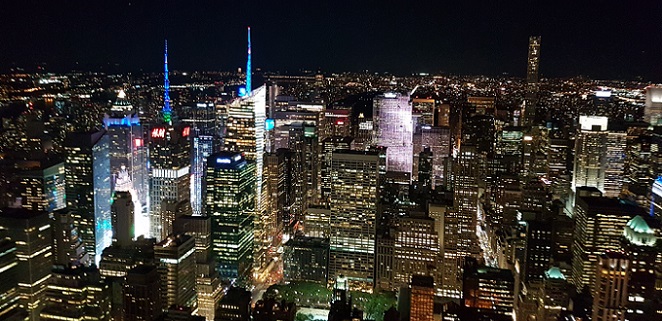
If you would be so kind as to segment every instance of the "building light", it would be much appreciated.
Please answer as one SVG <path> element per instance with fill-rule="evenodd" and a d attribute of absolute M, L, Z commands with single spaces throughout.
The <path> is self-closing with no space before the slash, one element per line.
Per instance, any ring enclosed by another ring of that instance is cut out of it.
<path fill-rule="evenodd" d="M 190 127 L 185 127 L 182 132 L 182 136 L 184 137 L 188 137 L 190 133 Z"/>
<path fill-rule="evenodd" d="M 164 138 L 165 136 L 165 128 L 154 128 L 153 130 L 152 128 L 151 137 L 154 138 Z"/>

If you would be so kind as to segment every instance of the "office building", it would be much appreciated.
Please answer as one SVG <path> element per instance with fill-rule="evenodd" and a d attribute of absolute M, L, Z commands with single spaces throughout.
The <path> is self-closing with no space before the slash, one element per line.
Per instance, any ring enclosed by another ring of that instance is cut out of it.
<path fill-rule="evenodd" d="M 15 243 L 7 239 L 0 239 L 0 319 L 4 319 L 14 310 L 19 307 L 18 278 L 19 273 L 18 266 L 19 262 L 17 256 L 17 248 Z"/>
<path fill-rule="evenodd" d="M 371 291 L 374 284 L 375 256 L 375 242 L 377 203 L 379 199 L 380 165 L 380 152 L 338 151 L 333 154 L 331 171 L 333 179 L 330 198 L 331 220 L 331 228 L 329 270 L 329 279 L 335 280 L 338 276 L 343 275 L 349 280 L 351 288 L 364 291 Z"/>
<path fill-rule="evenodd" d="M 126 278 L 126 282 L 123 289 L 123 314 L 124 320 L 143 320 L 148 321 L 157 320 L 163 310 L 161 302 L 161 292 L 154 290 L 160 288 L 160 277 L 156 266 L 140 265 L 128 271 Z"/>
<path fill-rule="evenodd" d="M 149 134 L 150 177 L 149 181 L 150 205 L 150 236 L 160 240 L 173 232 L 172 227 L 173 222 L 177 215 L 183 214 L 167 209 L 168 204 L 190 204 L 190 127 L 185 125 L 159 125 L 151 128 Z"/>
<path fill-rule="evenodd" d="M 301 236 L 296 236 L 284 244 L 283 263 L 283 268 L 284 280 L 288 282 L 305 281 L 318 283 L 326 285 L 328 276 L 327 271 L 329 255 L 329 238 L 321 238 Z"/>
<path fill-rule="evenodd" d="M 560 270 L 558 267 L 552 267 L 545 272 L 543 277 L 541 293 L 539 297 L 537 319 L 543 321 L 556 321 L 563 311 L 568 310 L 569 300 L 569 285 L 564 274 Z"/>
<path fill-rule="evenodd" d="M 104 116 L 103 124 L 108 136 L 109 142 L 110 174 L 112 192 L 121 191 L 130 193 L 135 206 L 133 210 L 138 219 L 139 225 L 138 235 L 148 235 L 148 229 L 147 218 L 149 214 L 147 204 L 149 194 L 148 151 L 148 146 L 145 142 L 144 127 L 139 116 L 140 111 L 131 104 L 125 92 L 121 90 L 118 94 L 116 101 L 112 104 L 109 113 Z"/>
<path fill-rule="evenodd" d="M 212 254 L 217 263 L 217 268 L 222 280 L 230 280 L 249 281 L 252 275 L 254 234 L 253 230 L 257 196 L 255 192 L 256 176 L 256 167 L 255 162 L 246 160 L 242 154 L 234 152 L 222 152 L 213 155 L 208 158 L 206 181 L 207 188 L 206 193 L 207 215 L 211 217 L 212 223 Z"/>
<path fill-rule="evenodd" d="M 98 264 L 103 250 L 112 244 L 111 208 L 110 210 L 111 190 L 109 148 L 109 139 L 107 134 L 103 131 L 87 133 L 72 133 L 67 136 L 64 142 L 66 156 L 65 163 L 66 198 L 68 208 L 81 218 L 77 227 L 82 238 L 85 249 L 94 263 Z"/>
<path fill-rule="evenodd" d="M 30 320 L 39 320 L 39 313 L 43 307 L 45 291 L 51 275 L 52 259 L 52 223 L 47 212 L 39 212 L 10 208 L 0 211 L 0 234 L 16 244 L 16 256 L 18 260 L 17 270 L 21 272 L 17 275 L 18 284 L 19 304 L 21 308 L 30 312 Z"/>
<path fill-rule="evenodd" d="M 73 211 L 68 209 L 62 209 L 57 211 L 53 212 L 53 252 L 54 258 L 53 260 L 55 264 L 66 265 L 70 264 L 75 265 L 84 265 L 89 263 L 90 259 L 83 243 L 79 229 L 81 217 Z"/>
<path fill-rule="evenodd" d="M 50 282 L 45 293 L 45 305 L 40 314 L 40 320 L 79 320 L 110 321 L 110 290 L 107 284 L 101 280 L 98 268 L 94 266 L 88 267 L 72 267 L 56 266 L 53 270 Z"/>
<path fill-rule="evenodd" d="M 410 307 L 409 312 L 410 320 L 433 321 L 434 319 L 434 295 L 435 291 L 434 286 L 434 280 L 431 276 L 413 275 L 411 279 L 410 289 Z"/>
<path fill-rule="evenodd" d="M 215 310 L 222 294 L 223 287 L 221 285 L 219 276 L 216 270 L 216 264 L 212 256 L 211 245 L 212 247 L 211 217 L 207 216 L 181 216 L 175 220 L 174 229 L 176 234 L 185 234 L 191 236 L 195 239 L 196 281 L 197 307 L 198 315 L 204 316 L 207 320 L 212 321 L 215 315 Z"/>
<path fill-rule="evenodd" d="M 645 211 L 638 206 L 629 204 L 615 198 L 597 197 L 577 197 L 575 211 L 575 230 L 574 235 L 572 267 L 572 281 L 579 292 L 585 286 L 592 290 L 595 281 L 596 273 L 595 267 L 600 256 L 607 251 L 620 250 L 623 231 L 629 221 L 637 215 L 646 216 Z"/>
<path fill-rule="evenodd" d="M 622 247 L 623 253 L 630 263 L 630 270 L 628 284 L 627 295 L 628 301 L 626 305 L 627 309 L 625 317 L 628 320 L 654 320 L 659 319 L 662 299 L 660 298 L 656 289 L 656 272 L 652 267 L 656 265 L 660 253 L 660 221 L 651 216 L 635 216 L 626 225 L 623 232 Z"/>
<path fill-rule="evenodd" d="M 292 302 L 278 301 L 272 298 L 270 299 L 262 300 L 258 300 L 252 310 L 252 320 L 257 321 L 294 321 L 297 314 L 297 309 L 296 304 Z"/>
<path fill-rule="evenodd" d="M 173 305 L 191 307 L 195 307 L 197 303 L 195 288 L 196 283 L 195 242 L 193 237 L 186 235 L 179 235 L 175 236 L 171 235 L 154 246 L 154 254 L 160 278 L 160 286 L 161 300 L 163 307 L 169 307 Z"/>
<path fill-rule="evenodd" d="M 541 36 L 531 36 L 529 39 L 528 53 L 527 68 L 527 93 L 525 98 L 525 102 L 523 114 L 523 125 L 528 126 L 532 125 L 536 117 L 536 112 L 537 96 L 539 88 L 539 72 L 540 54 Z"/>
<path fill-rule="evenodd" d="M 332 136 L 325 138 L 322 142 L 321 158 L 322 160 L 320 168 L 322 178 L 321 187 L 321 201 L 327 205 L 329 201 L 328 198 L 330 194 L 332 185 L 331 170 L 333 152 L 337 150 L 350 150 L 353 138 L 348 136 Z"/>
<path fill-rule="evenodd" d="M 413 151 L 412 138 L 413 140 L 412 107 L 409 101 L 409 97 L 398 93 L 385 93 L 385 94 L 374 97 L 373 101 L 374 141 L 376 145 L 386 147 L 387 165 L 387 170 L 390 171 L 412 173 Z"/>
<path fill-rule="evenodd" d="M 522 276 L 521 280 L 525 282 L 542 281 L 546 271 L 548 271 L 552 256 L 552 230 L 553 226 L 551 222 L 540 220 L 531 220 L 526 222 L 526 256 L 522 266 L 520 266 Z"/>
<path fill-rule="evenodd" d="M 593 311 L 591 320 L 598 321 L 622 321 L 626 320 L 626 308 L 628 300 L 628 282 L 630 275 L 631 261 L 621 252 L 616 252 L 608 251 L 600 256 L 597 262 L 596 269 L 596 278 L 595 287 L 593 291 Z"/>
<path fill-rule="evenodd" d="M 462 300 L 464 306 L 470 315 L 472 315 L 474 320 L 486 319 L 487 320 L 512 320 L 513 316 L 515 282 L 511 270 L 483 266 L 479 266 L 476 260 L 467 258 L 464 266 Z"/>
<path fill-rule="evenodd" d="M 134 204 L 131 193 L 128 192 L 116 191 L 113 196 L 111 208 L 111 217 L 113 236 L 113 242 L 118 244 L 121 246 L 129 246 L 135 237 L 135 219 Z"/>
<path fill-rule="evenodd" d="M 231 287 L 219 303 L 216 313 L 215 321 L 241 321 L 250 320 L 251 312 L 251 292 L 244 289 L 243 288 Z"/>

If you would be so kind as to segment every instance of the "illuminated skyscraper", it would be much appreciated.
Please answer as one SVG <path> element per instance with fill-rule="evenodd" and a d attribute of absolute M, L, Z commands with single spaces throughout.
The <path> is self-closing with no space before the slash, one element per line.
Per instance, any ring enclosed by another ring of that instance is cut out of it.
<path fill-rule="evenodd" d="M 419 275 L 413 275 L 411 278 L 410 292 L 411 291 L 409 316 L 410 314 L 410 320 L 430 321 L 434 320 L 434 280 L 432 277 Z"/>
<path fill-rule="evenodd" d="M 240 153 L 222 152 L 213 155 L 208 158 L 206 181 L 206 194 L 207 214 L 212 220 L 212 254 L 217 263 L 217 268 L 222 280 L 232 280 L 247 281 L 251 278 L 253 263 L 254 233 L 253 228 L 256 202 L 255 183 L 255 162 L 246 160 Z"/>
<path fill-rule="evenodd" d="M 593 311 L 591 320 L 598 321 L 614 321 L 637 320 L 639 319 L 626 319 L 626 308 L 628 300 L 628 283 L 630 275 L 631 261 L 621 252 L 614 252 L 610 251 L 601 255 L 597 261 L 596 282 L 594 291 L 592 292 L 593 298 Z"/>
<path fill-rule="evenodd" d="M 413 137 L 412 107 L 409 101 L 409 97 L 398 93 L 387 93 L 377 96 L 373 100 L 373 110 L 374 132 L 373 136 L 376 144 L 387 148 L 386 152 L 387 160 L 387 170 L 391 171 L 412 173 L 413 151 L 412 141 Z"/>
<path fill-rule="evenodd" d="M 82 237 L 85 249 L 97 265 L 100 261 L 102 250 L 112 244 L 112 232 L 110 207 L 111 195 L 111 184 L 109 146 L 108 134 L 104 131 L 88 133 L 73 133 L 67 136 L 64 143 L 66 155 L 65 163 L 66 199 L 68 209 L 81 217 L 77 227 Z"/>
<path fill-rule="evenodd" d="M 136 235 L 149 235 L 148 202 L 149 188 L 147 161 L 147 147 L 144 141 L 144 129 L 137 112 L 128 99 L 124 91 L 120 91 L 115 102 L 112 106 L 109 113 L 105 115 L 103 121 L 109 140 L 109 151 L 112 192 L 119 191 L 131 193 L 138 228 Z"/>
<path fill-rule="evenodd" d="M 527 91 L 525 99 L 524 114 L 524 125 L 532 125 L 536 116 L 536 110 L 537 96 L 539 88 L 539 66 L 540 54 L 541 36 L 531 36 L 529 39 L 527 67 Z"/>
<path fill-rule="evenodd" d="M 39 312 L 43 308 L 45 291 L 51 275 L 52 259 L 52 238 L 51 221 L 47 212 L 30 211 L 23 209 L 3 209 L 0 213 L 0 236 L 7 238 L 16 244 L 16 256 L 18 260 L 18 275 L 17 273 L 19 302 L 20 307 L 30 312 L 30 320 L 35 321 L 39 320 Z"/>
<path fill-rule="evenodd" d="M 225 149 L 232 152 L 243 153 L 246 160 L 255 161 L 256 171 L 255 195 L 261 195 L 263 178 L 263 159 L 265 148 L 265 130 L 266 108 L 266 86 L 261 86 L 246 96 L 236 100 L 230 104 L 228 112 L 227 133 L 224 142 Z M 258 196 L 257 210 L 260 210 L 261 201 Z"/>
<path fill-rule="evenodd" d="M 164 105 L 162 111 L 164 123 L 168 124 L 172 124 L 172 110 L 170 104 L 171 102 L 169 94 L 170 86 L 169 78 L 168 61 L 167 40 L 165 40 L 164 63 Z"/>
<path fill-rule="evenodd" d="M 331 169 L 332 183 L 330 200 L 331 216 L 331 229 L 329 271 L 329 279 L 334 280 L 343 274 L 349 281 L 351 288 L 364 291 L 372 291 L 374 283 L 375 263 L 375 242 L 377 203 L 379 199 L 380 164 L 380 156 L 379 152 L 337 151 L 333 154 Z"/>
<path fill-rule="evenodd" d="M 247 27 L 248 43 L 247 59 L 246 72 L 246 91 L 247 95 L 250 95 L 252 91 L 252 70 L 251 49 L 251 36 L 250 27 L 251 26 Z"/>
<path fill-rule="evenodd" d="M 625 147 L 626 133 L 607 131 L 607 117 L 595 116 L 580 116 L 580 122 L 581 128 L 576 139 L 575 148 L 575 157 L 572 187 L 573 191 L 582 186 L 595 187 L 604 193 L 605 196 L 612 197 L 618 196 L 621 192 L 623 171 L 625 158 Z"/>
<path fill-rule="evenodd" d="M 151 169 L 150 178 L 150 218 L 151 236 L 159 240 L 163 239 L 172 232 L 172 225 L 176 215 L 180 215 L 183 213 L 175 213 L 177 208 L 181 206 L 190 208 L 190 127 L 183 125 L 156 126 L 151 128 L 149 136 L 150 164 Z"/>
<path fill-rule="evenodd" d="M 67 209 L 63 209 L 52 213 L 53 219 L 53 243 L 54 263 L 62 265 L 72 264 L 73 265 L 82 265 L 90 263 L 89 255 L 85 250 L 82 238 L 78 229 L 80 224 L 81 217 L 73 211 Z"/>
<path fill-rule="evenodd" d="M 638 215 L 646 216 L 645 211 L 640 207 L 623 202 L 616 198 L 596 197 L 577 197 L 574 216 L 576 224 L 572 249 L 573 256 L 572 263 L 572 281 L 579 292 L 586 286 L 592 290 L 595 283 L 596 273 L 595 267 L 600 255 L 608 251 L 620 250 L 624 228 L 631 219 Z"/>
<path fill-rule="evenodd" d="M 174 305 L 180 306 L 193 307 L 197 306 L 197 301 L 195 287 L 196 266 L 195 261 L 195 242 L 193 237 L 186 235 L 180 235 L 176 236 L 170 235 L 162 241 L 154 246 L 154 256 L 157 263 L 157 268 L 161 280 L 160 285 L 161 301 L 164 308 Z"/>

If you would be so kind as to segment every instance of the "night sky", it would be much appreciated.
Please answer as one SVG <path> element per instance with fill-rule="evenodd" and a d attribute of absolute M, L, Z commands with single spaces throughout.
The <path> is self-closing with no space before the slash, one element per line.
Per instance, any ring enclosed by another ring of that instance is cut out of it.
<path fill-rule="evenodd" d="M 166 0 L 158 1 L 59 1 L 25 0 L 21 1 L 3 1 L 0 19 L 0 71 L 5 72 L 14 65 L 33 70 L 38 63 L 46 62 L 48 71 L 90 70 L 123 71 L 157 71 L 161 69 L 163 38 L 168 37 L 171 70 L 233 70 L 244 65 L 246 26 L 251 25 L 253 34 L 253 66 L 267 70 L 296 73 L 300 70 L 319 69 L 326 72 L 359 71 L 364 70 L 405 74 L 415 72 L 499 75 L 503 73 L 521 77 L 525 75 L 528 35 L 538 34 L 542 36 L 541 74 L 545 77 L 570 77 L 580 75 L 604 79 L 637 79 L 662 81 L 662 0 L 587 1 L 509 1 L 505 0 L 479 1 L 341 1 L 337 0 L 283 1 Z"/>

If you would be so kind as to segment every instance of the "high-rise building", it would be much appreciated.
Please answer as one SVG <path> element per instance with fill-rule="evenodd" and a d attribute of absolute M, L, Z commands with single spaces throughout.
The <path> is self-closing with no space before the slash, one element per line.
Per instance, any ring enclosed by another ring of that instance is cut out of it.
<path fill-rule="evenodd" d="M 40 212 L 9 208 L 11 209 L 3 209 L 0 213 L 0 235 L 16 244 L 16 256 L 18 260 L 17 269 L 21 272 L 17 274 L 19 301 L 20 307 L 30 312 L 30 320 L 39 321 L 39 313 L 43 307 L 45 291 L 51 275 L 52 259 L 52 238 L 51 221 L 47 212 Z"/>
<path fill-rule="evenodd" d="M 110 290 L 107 284 L 101 280 L 98 268 L 96 266 L 86 267 L 72 267 L 56 266 L 53 270 L 50 282 L 45 293 L 45 305 L 40 314 L 40 320 L 83 320 L 106 321 L 110 320 Z"/>
<path fill-rule="evenodd" d="M 525 282 L 541 281 L 549 267 L 552 255 L 552 226 L 551 222 L 540 220 L 532 220 L 526 222 L 526 256 L 522 266 L 520 267 L 522 276 L 521 280 Z"/>
<path fill-rule="evenodd" d="M 4 319 L 8 314 L 19 306 L 18 302 L 19 298 L 18 287 L 18 277 L 19 273 L 18 266 L 19 262 L 17 256 L 17 248 L 15 243 L 7 239 L 0 239 L 0 319 Z"/>
<path fill-rule="evenodd" d="M 81 217 L 73 211 L 67 209 L 64 209 L 53 212 L 53 243 L 54 263 L 62 265 L 72 264 L 73 265 L 84 265 L 89 263 L 90 259 L 87 252 L 84 247 L 83 241 L 78 229 L 79 229 Z"/>
<path fill-rule="evenodd" d="M 243 97 L 231 103 L 228 110 L 227 133 L 224 142 L 224 148 L 228 151 L 239 153 L 243 153 L 246 160 L 255 162 L 256 171 L 255 175 L 256 179 L 254 189 L 257 196 L 261 195 L 263 179 L 263 160 L 265 148 L 266 94 L 266 86 L 261 86 Z M 258 197 L 258 201 L 256 209 L 260 211 L 260 198 Z"/>
<path fill-rule="evenodd" d="M 540 54 L 541 36 L 531 36 L 529 39 L 528 53 L 527 68 L 527 95 L 525 100 L 524 113 L 524 125 L 532 125 L 536 116 L 536 108 L 537 98 L 536 98 L 539 88 L 539 72 Z"/>
<path fill-rule="evenodd" d="M 216 320 L 241 321 L 250 320 L 251 310 L 251 292 L 243 289 L 244 288 L 231 287 L 220 301 L 216 313 Z"/>
<path fill-rule="evenodd" d="M 653 126 L 660 125 L 660 120 L 662 120 L 662 87 L 650 86 L 646 88 L 646 98 L 644 112 L 644 120 Z"/>
<path fill-rule="evenodd" d="M 217 268 L 222 279 L 245 281 L 249 280 L 252 275 L 254 234 L 253 230 L 256 205 L 256 167 L 255 162 L 246 160 L 242 154 L 235 152 L 222 152 L 210 156 L 207 161 L 206 190 L 207 215 L 211 217 L 212 223 L 212 248 L 213 256 L 217 263 Z"/>
<path fill-rule="evenodd" d="M 195 307 L 197 303 L 195 288 L 196 283 L 195 242 L 193 237 L 186 235 L 181 235 L 175 236 L 171 235 L 166 238 L 154 246 L 154 254 L 161 281 L 160 282 L 161 301 L 164 307 L 169 307 L 173 305 L 191 307 Z"/>
<path fill-rule="evenodd" d="M 628 298 L 626 316 L 626 320 L 638 320 L 651 321 L 659 319 L 660 315 L 660 304 L 662 300 L 657 293 L 656 286 L 656 273 L 654 268 L 660 254 L 660 245 L 662 244 L 660 240 L 660 221 L 653 217 L 647 216 L 636 216 L 628 222 L 624 229 L 622 244 L 622 248 L 624 255 L 630 262 L 630 273 L 628 283 L 627 296 Z"/>
<path fill-rule="evenodd" d="M 610 251 L 601 255 L 597 261 L 595 289 L 593 291 L 593 311 L 591 320 L 598 321 L 626 321 L 626 308 L 628 301 L 628 281 L 630 276 L 631 262 L 622 252 L 614 252 Z"/>
<path fill-rule="evenodd" d="M 333 179 L 330 198 L 331 220 L 331 229 L 329 271 L 329 280 L 335 280 L 339 275 L 344 275 L 349 281 L 352 288 L 365 291 L 371 291 L 374 284 L 375 258 L 375 242 L 377 203 L 379 199 L 380 165 L 381 161 L 379 152 L 337 151 L 333 153 L 331 169 Z"/>
<path fill-rule="evenodd" d="M 323 238 L 300 236 L 296 236 L 284 244 L 283 263 L 283 267 L 284 281 L 291 282 L 301 281 L 314 282 L 326 285 L 328 274 L 329 242 L 329 238 Z"/>
<path fill-rule="evenodd" d="M 434 320 L 434 280 L 431 276 L 413 275 L 411 278 L 410 290 L 411 292 L 409 317 L 410 315 L 410 320 L 430 321 Z"/>
<path fill-rule="evenodd" d="M 166 209 L 169 204 L 178 205 L 190 203 L 190 127 L 186 125 L 159 125 L 151 128 L 149 134 L 150 182 L 149 186 L 150 200 L 150 221 L 151 237 L 161 240 L 172 233 L 172 224 L 177 215 L 185 214 Z"/>
<path fill-rule="evenodd" d="M 575 143 L 575 157 L 572 189 L 583 186 L 596 187 L 608 197 L 615 197 L 620 194 L 623 183 L 623 172 L 625 157 L 625 142 L 627 135 L 623 132 L 607 131 L 607 117 L 597 116 L 580 116 L 580 123 L 581 127 Z"/>
<path fill-rule="evenodd" d="M 558 267 L 552 267 L 544 273 L 542 286 L 538 306 L 537 320 L 546 321 L 556 321 L 563 310 L 567 310 L 569 302 L 569 285 L 564 274 L 560 270 Z"/>
<path fill-rule="evenodd" d="M 211 248 L 212 244 L 211 239 L 212 235 L 211 228 L 211 217 L 207 216 L 181 216 L 175 220 L 174 229 L 176 234 L 185 234 L 191 236 L 195 239 L 196 275 L 196 288 L 198 315 L 204 316 L 209 321 L 213 321 L 216 307 L 222 294 L 222 289 L 219 276 L 216 270 L 216 264 L 212 257 L 212 253 Z"/>
<path fill-rule="evenodd" d="M 128 192 L 116 191 L 113 196 L 111 207 L 111 217 L 113 236 L 113 242 L 118 244 L 121 246 L 126 246 L 130 245 L 135 236 L 134 202 L 133 202 L 131 193 Z"/>
<path fill-rule="evenodd" d="M 600 256 L 607 251 L 621 250 L 621 240 L 625 226 L 631 219 L 638 215 L 645 216 L 645 211 L 640 207 L 623 202 L 616 198 L 596 197 L 577 197 L 575 211 L 575 220 L 576 224 L 574 236 L 572 267 L 572 281 L 579 292 L 585 286 L 592 290 L 595 282 L 596 272 L 595 267 Z"/>
<path fill-rule="evenodd" d="M 374 139 L 375 144 L 386 148 L 387 162 L 387 170 L 390 171 L 412 173 L 413 151 L 413 136 L 412 107 L 409 101 L 409 97 L 398 93 L 387 93 L 377 96 L 373 99 Z"/>
<path fill-rule="evenodd" d="M 66 156 L 65 165 L 66 195 L 67 207 L 81 218 L 77 227 L 83 241 L 84 247 L 94 263 L 98 264 L 101 258 L 101 254 L 104 249 L 112 244 L 112 232 L 110 207 L 111 195 L 111 183 L 108 135 L 103 131 L 87 133 L 73 133 L 67 136 L 64 142 Z"/>
<path fill-rule="evenodd" d="M 140 265 L 129 270 L 126 278 L 126 282 L 123 289 L 123 315 L 125 320 L 143 320 L 148 321 L 157 320 L 163 310 L 161 302 L 161 293 L 154 289 L 159 289 L 160 285 L 160 277 L 156 267 L 147 265 Z"/>
<path fill-rule="evenodd" d="M 147 202 L 149 193 L 147 146 L 144 141 L 144 127 L 139 116 L 139 111 L 131 104 L 124 91 L 120 91 L 108 114 L 106 114 L 103 120 L 104 127 L 107 132 L 109 143 L 110 173 L 112 192 L 119 191 L 130 192 L 133 202 L 134 212 L 138 219 L 138 228 L 137 235 L 148 235 L 148 214 Z"/>
<path fill-rule="evenodd" d="M 321 186 L 321 199 L 323 203 L 328 204 L 328 200 L 331 190 L 332 183 L 331 172 L 332 156 L 334 151 L 339 150 L 350 150 L 353 138 L 348 136 L 343 137 L 341 136 L 332 136 L 324 139 L 321 144 L 322 144 L 321 156 L 322 160 L 321 165 L 321 175 L 322 179 Z"/>
<path fill-rule="evenodd" d="M 512 320 L 513 316 L 515 281 L 511 270 L 483 266 L 479 266 L 476 260 L 471 258 L 467 258 L 464 265 L 462 300 L 468 314 L 472 316 L 471 320 L 479 320 L 484 319 L 497 321 L 502 320 Z"/>

